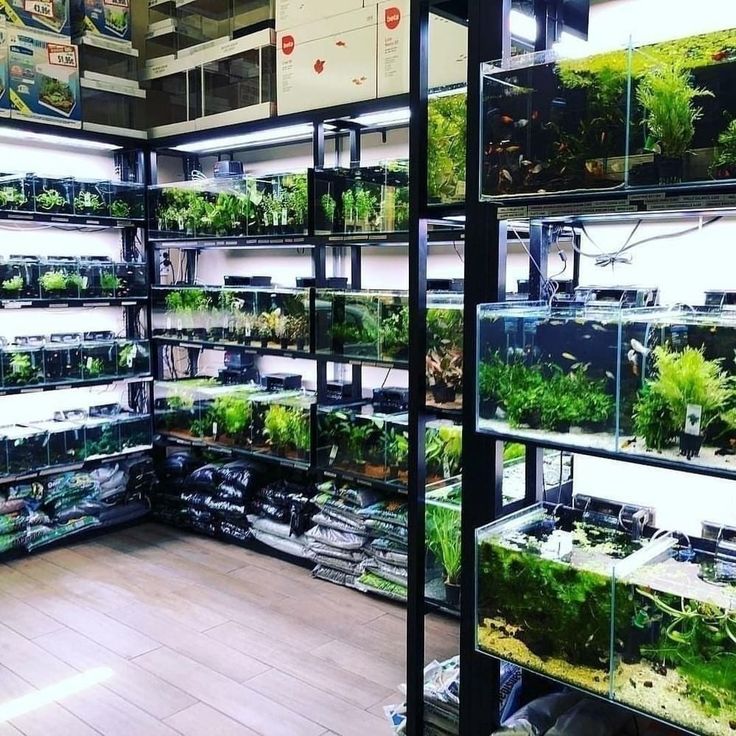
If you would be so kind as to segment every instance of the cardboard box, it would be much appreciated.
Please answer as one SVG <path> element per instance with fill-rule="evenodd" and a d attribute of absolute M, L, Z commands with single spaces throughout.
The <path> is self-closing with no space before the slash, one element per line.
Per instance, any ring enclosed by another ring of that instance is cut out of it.
<path fill-rule="evenodd" d="M 4 18 L 0 18 L 0 117 L 10 117 L 10 109 L 8 89 L 8 41 L 6 25 Z"/>
<path fill-rule="evenodd" d="M 53 123 L 78 128 L 81 124 L 80 86 L 77 47 L 69 43 L 59 41 L 58 37 L 51 34 L 10 27 L 8 31 L 9 45 L 9 92 L 11 108 L 11 117 Z"/>
<path fill-rule="evenodd" d="M 378 5 L 378 97 L 409 93 L 410 40 L 410 0 L 389 0 Z M 429 83 L 431 89 L 465 83 L 467 75 L 467 27 L 430 13 L 430 54 Z"/>
<path fill-rule="evenodd" d="M 0 15 L 4 15 L 10 25 L 60 34 L 70 39 L 71 32 L 69 0 L 0 0 Z"/>
<path fill-rule="evenodd" d="M 311 24 L 277 32 L 277 102 L 279 115 L 366 100 L 375 99 L 377 93 L 376 72 L 376 45 L 377 41 L 376 6 L 337 15 Z"/>
<path fill-rule="evenodd" d="M 348 12 L 361 9 L 366 5 L 372 4 L 363 0 L 276 0 L 276 30 L 291 29 Z"/>
<path fill-rule="evenodd" d="M 131 42 L 131 31 L 132 25 L 130 0 L 72 0 L 71 11 L 72 34 L 75 39 L 87 34 L 101 36 L 129 43 Z"/>

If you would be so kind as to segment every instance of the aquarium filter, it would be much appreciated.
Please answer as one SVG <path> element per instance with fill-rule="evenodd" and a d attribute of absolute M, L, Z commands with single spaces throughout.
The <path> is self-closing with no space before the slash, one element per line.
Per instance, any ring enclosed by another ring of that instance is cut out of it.
<path fill-rule="evenodd" d="M 214 179 L 238 178 L 242 178 L 244 174 L 244 169 L 242 161 L 228 160 L 216 162 L 214 166 Z"/>
<path fill-rule="evenodd" d="M 404 412 L 408 410 L 409 398 L 409 392 L 408 388 L 394 387 L 386 387 L 373 389 L 373 407 L 376 412 L 387 414 Z"/>
<path fill-rule="evenodd" d="M 246 383 L 251 381 L 258 382 L 260 378 L 259 372 L 255 365 L 255 355 L 239 350 L 227 350 L 224 356 L 224 363 L 225 367 L 219 371 L 218 377 L 219 381 L 225 384 L 237 384 Z"/>
<path fill-rule="evenodd" d="M 659 306 L 659 287 L 627 286 L 580 286 L 575 289 L 575 300 L 584 304 L 610 304 L 625 307 L 642 307 Z"/>
<path fill-rule="evenodd" d="M 276 391 L 297 390 L 302 388 L 302 376 L 298 374 L 274 373 L 261 376 L 261 385 L 265 387 L 267 391 Z"/>
<path fill-rule="evenodd" d="M 654 508 L 624 503 L 580 494 L 576 494 L 573 498 L 573 507 L 582 513 L 584 521 L 612 528 L 620 528 L 629 533 L 633 541 L 637 541 L 641 539 L 646 526 L 654 524 Z"/>
<path fill-rule="evenodd" d="M 327 381 L 326 388 L 326 404 L 338 404 L 344 401 L 352 398 L 352 394 L 353 386 L 352 382 L 339 380 Z"/>

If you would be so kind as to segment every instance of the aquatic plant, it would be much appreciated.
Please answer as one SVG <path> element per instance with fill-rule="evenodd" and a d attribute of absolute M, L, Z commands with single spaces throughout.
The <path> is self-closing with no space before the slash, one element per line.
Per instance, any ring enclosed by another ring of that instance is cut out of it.
<path fill-rule="evenodd" d="M 111 203 L 110 210 L 111 216 L 117 218 L 127 218 L 131 216 L 132 208 L 125 200 L 116 199 Z"/>
<path fill-rule="evenodd" d="M 718 178 L 723 177 L 732 177 L 736 172 L 736 120 L 732 120 L 724 131 L 719 134 L 713 162 L 710 169 L 712 174 Z"/>
<path fill-rule="evenodd" d="M 9 279 L 3 281 L 1 286 L 2 286 L 3 291 L 12 292 L 16 293 L 21 291 L 25 285 L 24 280 L 20 275 L 16 275 Z"/>
<path fill-rule="evenodd" d="M 649 449 L 659 451 L 673 444 L 677 434 L 677 422 L 668 401 L 659 393 L 651 388 L 651 385 L 646 385 L 641 391 L 633 411 L 634 429 L 636 435 L 642 437 Z"/>
<path fill-rule="evenodd" d="M 42 192 L 36 195 L 35 199 L 37 207 L 45 211 L 49 211 L 55 208 L 60 208 L 66 206 L 66 200 L 62 194 L 55 188 L 44 188 Z"/>
<path fill-rule="evenodd" d="M 96 214 L 100 213 L 105 210 L 105 205 L 104 201 L 100 195 L 96 193 L 84 190 L 74 197 L 74 207 L 76 212 Z"/>
<path fill-rule="evenodd" d="M 428 181 L 428 194 L 431 199 L 442 202 L 463 200 L 465 195 L 467 120 L 467 95 L 461 94 L 445 96 L 430 99 L 428 109 L 428 147 L 427 151 Z"/>
<path fill-rule="evenodd" d="M 333 225 L 337 206 L 337 202 L 331 194 L 327 193 L 320 198 L 322 209 L 327 221 L 331 225 Z"/>
<path fill-rule="evenodd" d="M 696 106 L 693 101 L 699 97 L 713 96 L 712 92 L 703 88 L 697 88 L 692 85 L 690 73 L 679 62 L 655 67 L 648 71 L 640 81 L 636 91 L 637 100 L 644 110 L 645 116 L 642 124 L 646 125 L 650 142 L 649 148 L 658 147 L 658 152 L 667 157 L 678 158 L 685 154 L 695 134 L 695 124 L 702 116 L 702 108 Z"/>
<path fill-rule="evenodd" d="M 50 270 L 41 275 L 39 280 L 42 290 L 49 292 L 60 292 L 66 290 L 68 286 L 68 281 L 69 275 L 62 270 Z"/>
<path fill-rule="evenodd" d="M 427 548 L 432 551 L 444 570 L 446 583 L 452 585 L 458 585 L 461 571 L 461 516 L 459 507 L 455 508 L 442 504 L 427 504 L 426 526 Z"/>
<path fill-rule="evenodd" d="M 113 273 L 106 272 L 101 274 L 100 281 L 100 289 L 105 292 L 115 293 L 122 285 L 122 280 Z"/>
<path fill-rule="evenodd" d="M 223 433 L 236 440 L 241 439 L 251 425 L 252 411 L 252 403 L 241 396 L 234 394 L 218 397 L 215 401 L 211 410 L 212 420 L 218 424 L 218 433 Z"/>

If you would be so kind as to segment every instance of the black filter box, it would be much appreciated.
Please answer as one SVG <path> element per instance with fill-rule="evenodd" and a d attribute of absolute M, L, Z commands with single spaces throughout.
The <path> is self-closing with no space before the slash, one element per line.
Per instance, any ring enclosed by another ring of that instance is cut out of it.
<path fill-rule="evenodd" d="M 427 279 L 427 291 L 459 292 L 463 292 L 464 288 L 464 279 L 460 278 L 436 278 L 432 279 Z"/>
<path fill-rule="evenodd" d="M 302 389 L 302 376 L 297 374 L 277 373 L 272 374 L 266 374 L 261 377 L 261 385 L 265 387 L 267 391 L 294 390 Z"/>
<path fill-rule="evenodd" d="M 379 413 L 398 413 L 407 411 L 409 404 L 409 389 L 396 387 L 385 387 L 373 389 L 373 406 L 375 411 Z"/>
<path fill-rule="evenodd" d="M 326 403 L 331 404 L 338 404 L 351 399 L 353 386 L 352 382 L 337 380 L 327 381 L 326 390 Z"/>

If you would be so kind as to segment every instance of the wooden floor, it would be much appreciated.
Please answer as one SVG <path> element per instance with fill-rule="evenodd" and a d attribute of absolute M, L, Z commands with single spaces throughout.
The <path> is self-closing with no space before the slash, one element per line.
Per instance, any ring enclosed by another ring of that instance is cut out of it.
<path fill-rule="evenodd" d="M 255 552 L 151 523 L 72 546 L 51 551 L 0 566 L 0 736 L 23 733 L 29 736 L 148 735 L 241 736 L 378 736 L 391 734 L 383 713 L 384 704 L 401 701 L 397 686 L 404 681 L 404 608 L 314 579 L 307 570 Z M 452 656 L 458 652 L 457 626 L 443 618 L 428 618 L 428 659 Z"/>

